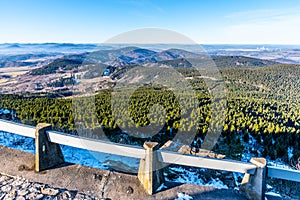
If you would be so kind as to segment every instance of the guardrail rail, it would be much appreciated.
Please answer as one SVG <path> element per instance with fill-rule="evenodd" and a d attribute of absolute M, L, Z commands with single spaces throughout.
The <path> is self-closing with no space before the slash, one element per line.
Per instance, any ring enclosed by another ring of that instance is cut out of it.
<path fill-rule="evenodd" d="M 45 169 L 53 167 L 53 166 L 64 162 L 63 156 L 59 145 L 65 145 L 83 149 L 117 155 L 137 158 L 141 159 L 138 177 L 148 193 L 152 195 L 164 180 L 161 170 L 156 167 L 159 163 L 162 167 L 164 163 L 181 165 L 227 171 L 244 173 L 245 175 L 241 185 L 241 189 L 248 198 L 253 199 L 264 199 L 265 187 L 265 178 L 268 177 L 300 182 L 300 171 L 296 170 L 286 169 L 273 166 L 267 166 L 265 158 L 252 158 L 249 163 L 226 159 L 216 159 L 183 154 L 162 149 L 157 149 L 157 143 L 147 142 L 144 144 L 144 148 L 129 145 L 119 144 L 111 142 L 92 139 L 67 134 L 51 130 L 51 125 L 47 124 L 39 124 L 35 127 L 0 119 L 0 131 L 21 135 L 26 137 L 35 138 L 36 151 L 35 155 L 36 171 L 41 171 Z M 161 176 L 156 176 L 158 172 Z"/>

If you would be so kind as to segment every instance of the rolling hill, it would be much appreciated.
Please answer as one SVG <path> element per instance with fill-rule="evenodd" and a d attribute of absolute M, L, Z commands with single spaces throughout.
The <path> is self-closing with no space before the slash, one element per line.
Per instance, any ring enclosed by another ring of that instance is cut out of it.
<path fill-rule="evenodd" d="M 212 57 L 204 56 L 183 50 L 179 49 L 171 49 L 158 52 L 146 49 L 134 47 L 127 47 L 113 50 L 104 50 L 88 53 L 69 55 L 59 59 L 54 60 L 53 62 L 40 68 L 32 70 L 31 75 L 51 74 L 56 73 L 60 70 L 77 70 L 80 65 L 93 65 L 100 64 L 110 66 L 117 68 L 117 71 L 132 65 L 150 63 L 155 63 L 159 65 L 165 65 L 177 68 L 190 68 L 193 66 L 190 61 L 195 58 L 202 62 L 209 62 L 214 61 L 218 68 L 234 68 L 257 67 L 269 66 L 279 64 L 276 62 L 272 61 L 240 56 L 214 56 Z"/>

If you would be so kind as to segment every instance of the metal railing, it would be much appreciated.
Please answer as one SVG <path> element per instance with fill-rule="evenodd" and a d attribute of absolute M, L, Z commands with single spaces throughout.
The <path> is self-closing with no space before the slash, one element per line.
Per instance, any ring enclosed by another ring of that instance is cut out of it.
<path fill-rule="evenodd" d="M 93 151 L 136 158 L 143 159 L 147 156 L 147 150 L 141 147 L 133 146 L 98 140 L 81 137 L 62 133 L 51 130 L 45 132 L 50 143 L 60 144 Z M 155 150 L 158 156 L 158 161 L 163 163 L 174 164 L 218 170 L 223 170 L 233 172 L 238 172 L 253 175 L 256 173 L 259 166 L 255 164 L 226 159 L 217 159 L 181 154 L 177 152 L 167 151 L 163 149 Z M 0 131 L 7 132 L 24 136 L 34 138 L 36 137 L 36 127 L 20 124 L 5 120 L 0 120 Z M 268 177 L 300 182 L 300 171 L 271 166 L 266 165 L 266 176 Z"/>

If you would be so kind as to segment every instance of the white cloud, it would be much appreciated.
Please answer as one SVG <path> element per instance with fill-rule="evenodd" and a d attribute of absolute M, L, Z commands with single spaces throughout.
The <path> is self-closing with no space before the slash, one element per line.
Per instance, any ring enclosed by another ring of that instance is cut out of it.
<path fill-rule="evenodd" d="M 229 26 L 224 29 L 224 39 L 228 38 L 232 43 L 263 43 L 268 44 L 266 43 L 281 44 L 300 44 L 300 15 L 285 15 L 287 16 L 276 17 L 276 19 L 272 19 L 253 22 L 243 23 Z"/>
<path fill-rule="evenodd" d="M 219 29 L 218 35 L 214 35 L 214 38 L 210 38 L 210 43 L 226 43 L 249 44 L 300 44 L 300 7 L 294 8 L 278 10 L 255 10 L 251 11 L 241 12 L 234 13 L 224 17 L 229 20 L 231 20 L 229 24 Z"/>

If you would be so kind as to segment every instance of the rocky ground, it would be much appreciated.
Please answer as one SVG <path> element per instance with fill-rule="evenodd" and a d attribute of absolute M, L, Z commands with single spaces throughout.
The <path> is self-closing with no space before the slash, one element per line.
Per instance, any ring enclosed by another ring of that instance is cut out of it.
<path fill-rule="evenodd" d="M 81 199 L 86 199 L 88 200 L 97 199 L 92 196 L 86 195 L 77 191 L 72 191 L 60 188 L 55 188 L 50 186 L 46 184 L 31 182 L 23 178 L 19 177 L 13 177 L 7 176 L 0 174 L 0 200 L 14 200 L 12 199 L 18 200 L 33 199 L 31 200 L 46 199 L 48 200 L 53 199 L 76 199 L 80 200 Z"/>
<path fill-rule="evenodd" d="M 0 145 L 0 175 L 0 200 L 5 199 L 96 199 L 117 200 L 121 199 L 128 200 L 146 199 L 157 200 L 176 199 L 180 193 L 184 193 L 190 196 L 195 200 L 199 199 L 204 200 L 218 199 L 229 200 L 242 200 L 246 198 L 237 190 L 231 188 L 235 186 L 233 173 L 212 173 L 213 171 L 207 170 L 195 177 L 195 171 L 191 171 L 181 167 L 170 167 L 173 173 L 166 171 L 165 177 L 167 181 L 164 188 L 153 195 L 148 195 L 141 184 L 136 175 L 121 173 L 114 170 L 103 170 L 70 163 L 66 163 L 56 167 L 40 172 L 34 172 L 34 154 L 24 152 Z M 289 192 L 288 198 L 271 195 L 267 195 L 267 200 L 295 199 L 299 199 L 299 193 L 295 192 L 300 188 L 292 182 L 281 189 L 280 193 Z M 218 180 L 222 179 L 222 175 L 226 179 L 225 183 L 230 189 L 222 189 L 224 185 Z M 211 181 L 207 186 L 195 185 L 202 180 Z M 181 183 L 170 182 L 169 180 L 177 179 Z M 181 179 L 185 179 L 186 184 L 182 183 Z M 284 182 L 279 182 L 280 185 L 285 186 Z M 269 185 L 277 185 L 274 183 Z M 188 177 L 193 179 L 186 179 Z"/>
<path fill-rule="evenodd" d="M 136 175 L 121 173 L 115 171 L 103 170 L 67 163 L 64 165 L 55 167 L 45 171 L 37 173 L 32 168 L 34 160 L 34 155 L 32 154 L 5 147 L 0 145 L 0 179 L 0 200 L 7 199 L 85 199 L 120 200 L 137 200 L 141 199 L 148 200 L 173 200 L 177 198 L 179 194 L 184 193 L 190 196 L 195 200 L 199 199 L 204 200 L 218 199 L 225 200 L 242 200 L 246 198 L 236 190 L 224 189 L 217 189 L 212 187 L 190 184 L 174 183 L 166 182 L 164 186 L 168 187 L 156 192 L 154 195 L 148 195 L 141 184 Z"/>

